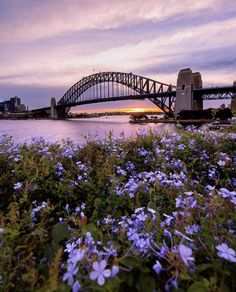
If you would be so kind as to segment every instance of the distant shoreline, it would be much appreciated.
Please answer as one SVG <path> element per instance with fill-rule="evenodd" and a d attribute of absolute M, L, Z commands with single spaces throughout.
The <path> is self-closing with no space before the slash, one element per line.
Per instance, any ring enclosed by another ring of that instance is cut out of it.
<path fill-rule="evenodd" d="M 106 112 L 104 113 L 88 113 L 72 114 L 67 117 L 67 119 L 90 118 L 98 117 L 111 116 L 125 116 L 135 114 L 139 114 L 139 112 Z M 34 117 L 31 112 L 27 113 L 10 113 L 6 115 L 0 115 L 0 120 L 46 120 L 50 119 L 51 118 L 44 117 L 40 118 L 38 117 Z M 143 114 L 148 115 L 163 115 L 163 113 L 161 112 L 142 112 Z"/>

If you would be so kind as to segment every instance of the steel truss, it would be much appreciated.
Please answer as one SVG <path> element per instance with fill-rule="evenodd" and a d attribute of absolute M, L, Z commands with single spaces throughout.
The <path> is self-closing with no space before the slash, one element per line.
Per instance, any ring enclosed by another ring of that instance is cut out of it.
<path fill-rule="evenodd" d="M 102 72 L 85 77 L 71 87 L 57 103 L 57 107 L 65 110 L 65 114 L 67 114 L 72 106 L 95 103 L 99 102 L 112 101 L 124 100 L 139 99 L 143 99 L 147 98 L 160 108 L 164 113 L 169 114 L 173 113 L 176 93 L 175 89 L 176 87 L 171 85 L 160 82 L 144 77 L 132 74 L 133 73 L 111 72 Z M 115 84 L 119 84 L 123 85 L 129 89 L 131 89 L 134 93 L 127 95 L 118 94 L 118 96 L 113 96 Z M 94 86 L 96 86 L 97 93 L 98 93 L 96 97 L 92 99 L 83 97 L 83 93 Z M 102 83 L 107 85 L 108 91 L 108 96 L 104 97 L 101 96 L 101 85 Z"/>
<path fill-rule="evenodd" d="M 195 89 L 193 90 L 193 94 L 194 98 L 198 99 L 209 100 L 232 99 L 231 98 L 235 95 L 236 91 L 236 87 L 235 86 L 232 86 L 228 87 L 216 87 L 199 89 Z"/>

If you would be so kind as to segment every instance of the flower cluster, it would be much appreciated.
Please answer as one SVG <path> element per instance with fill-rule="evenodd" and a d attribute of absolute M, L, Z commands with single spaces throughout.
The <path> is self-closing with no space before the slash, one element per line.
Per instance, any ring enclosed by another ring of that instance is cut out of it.
<path fill-rule="evenodd" d="M 33 208 L 31 213 L 31 217 L 33 221 L 36 221 L 36 214 L 42 210 L 43 209 L 47 207 L 48 205 L 45 201 L 44 203 L 43 201 L 41 205 L 37 206 L 37 202 L 35 201 L 34 200 L 33 205 L 36 207 L 34 208 Z"/>
<path fill-rule="evenodd" d="M 123 136 L 113 138 L 111 132 L 107 139 L 103 140 L 92 137 L 83 145 L 76 145 L 71 141 L 67 140 L 61 143 L 49 143 L 40 138 L 34 139 L 30 145 L 16 145 L 7 137 L 0 137 L 0 256 L 0 290 L 34 291 L 44 289 L 48 291 L 124 291 L 128 290 L 167 291 L 181 290 L 186 291 L 235 291 L 236 287 L 234 282 L 236 257 L 236 225 L 235 208 L 236 204 L 235 175 L 236 167 L 235 160 L 236 146 L 229 137 L 220 136 L 191 127 L 178 133 L 165 133 L 160 135 L 154 131 L 140 131 L 135 138 L 125 140 Z"/>
<path fill-rule="evenodd" d="M 107 244 L 107 246 L 103 246 L 101 242 L 94 240 L 90 232 L 87 232 L 84 238 L 80 237 L 77 240 L 68 242 L 66 246 L 65 252 L 68 254 L 67 265 L 67 269 L 63 276 L 63 281 L 67 281 L 70 286 L 73 287 L 73 291 L 77 291 L 80 289 L 83 279 L 82 274 L 87 273 L 91 281 L 95 281 L 96 280 L 99 285 L 104 285 L 105 281 L 105 278 L 109 278 L 113 277 L 117 274 L 119 270 L 118 266 L 109 264 L 107 263 L 117 256 L 117 252 L 110 241 Z"/>

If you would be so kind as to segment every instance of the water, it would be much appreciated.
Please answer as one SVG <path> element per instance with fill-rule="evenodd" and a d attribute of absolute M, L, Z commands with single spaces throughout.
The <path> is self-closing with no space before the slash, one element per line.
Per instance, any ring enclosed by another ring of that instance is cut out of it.
<path fill-rule="evenodd" d="M 129 124 L 129 116 L 109 116 L 107 117 L 102 117 L 85 119 L 57 120 L 0 120 L 0 134 L 6 134 L 13 137 L 12 138 L 16 143 L 30 142 L 33 137 L 42 137 L 49 142 L 61 141 L 68 138 L 77 143 L 81 143 L 85 141 L 85 136 L 97 136 L 100 138 L 104 138 L 109 131 L 112 131 L 115 137 L 123 133 L 126 138 L 130 137 L 135 135 L 137 131 L 150 128 L 159 131 L 157 132 L 168 131 L 175 131 L 175 124 Z"/>

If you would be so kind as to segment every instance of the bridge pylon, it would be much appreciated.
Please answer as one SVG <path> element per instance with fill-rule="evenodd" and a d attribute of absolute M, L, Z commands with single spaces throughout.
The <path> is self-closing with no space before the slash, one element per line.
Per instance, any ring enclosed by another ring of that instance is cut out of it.
<path fill-rule="evenodd" d="M 61 106 L 59 106 L 56 104 L 56 100 L 55 97 L 52 97 L 51 99 L 51 103 L 50 118 L 53 119 L 64 119 L 66 118 L 65 107 Z"/>
<path fill-rule="evenodd" d="M 184 110 L 199 110 L 203 109 L 203 99 L 194 97 L 193 93 L 193 89 L 197 89 L 202 88 L 202 81 L 201 74 L 198 72 L 193 73 L 191 69 L 190 68 L 186 68 L 179 71 L 177 82 L 176 97 L 174 113 L 177 114 L 181 111 Z"/>
<path fill-rule="evenodd" d="M 57 119 L 56 106 L 56 101 L 55 97 L 52 97 L 51 100 L 51 105 L 50 118 L 53 119 Z"/>
<path fill-rule="evenodd" d="M 231 109 L 233 116 L 236 116 L 236 79 L 233 83 L 234 88 L 234 92 L 231 100 Z"/>

